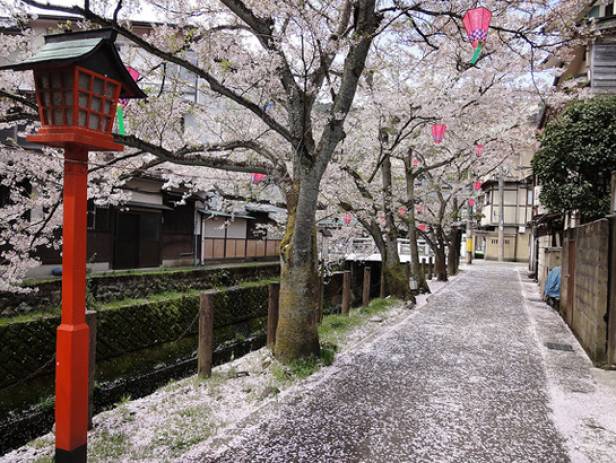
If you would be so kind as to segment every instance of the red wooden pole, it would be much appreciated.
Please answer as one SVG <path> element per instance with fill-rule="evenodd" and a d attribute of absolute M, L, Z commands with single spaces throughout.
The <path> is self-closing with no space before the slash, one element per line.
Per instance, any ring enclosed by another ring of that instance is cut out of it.
<path fill-rule="evenodd" d="M 56 370 L 56 400 L 55 409 L 56 431 L 56 462 L 86 462 L 87 456 L 88 402 L 89 329 L 85 316 L 86 276 L 87 167 L 88 151 L 84 147 L 68 145 L 65 150 L 64 173 L 62 271 L 62 311 L 61 324 L 57 331 Z"/>

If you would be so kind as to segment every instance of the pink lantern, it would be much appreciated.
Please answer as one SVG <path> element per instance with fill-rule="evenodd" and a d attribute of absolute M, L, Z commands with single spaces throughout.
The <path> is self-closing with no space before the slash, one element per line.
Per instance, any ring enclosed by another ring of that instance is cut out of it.
<path fill-rule="evenodd" d="M 253 173 L 252 175 L 251 173 L 252 183 L 254 184 L 258 184 L 264 181 L 267 177 L 265 174 L 259 173 Z"/>
<path fill-rule="evenodd" d="M 132 79 L 136 82 L 139 78 L 141 74 L 135 69 L 127 65 L 127 69 Z M 120 102 L 125 108 L 127 104 L 128 104 L 129 100 L 121 97 Z"/>
<path fill-rule="evenodd" d="M 475 205 L 475 200 L 474 198 L 470 198 L 469 200 L 468 198 L 468 203 L 469 207 L 474 207 Z"/>
<path fill-rule="evenodd" d="M 482 144 L 478 144 L 474 146 L 476 147 L 475 148 L 476 155 L 479 159 L 482 155 L 484 150 L 484 145 Z"/>
<path fill-rule="evenodd" d="M 444 124 L 433 124 L 432 127 L 432 136 L 436 144 L 440 143 L 444 140 L 445 132 L 447 128 L 448 127 Z"/>
<path fill-rule="evenodd" d="M 414 157 L 412 161 L 412 165 L 413 167 L 417 167 L 421 164 L 420 163 L 419 159 L 415 158 Z"/>
<path fill-rule="evenodd" d="M 343 223 L 348 226 L 351 223 L 352 219 L 352 215 L 349 213 L 345 213 L 343 216 Z"/>
<path fill-rule="evenodd" d="M 421 232 L 425 232 L 427 229 L 426 224 L 422 224 L 424 223 L 417 225 L 418 230 L 423 231 Z"/>
<path fill-rule="evenodd" d="M 486 42 L 492 14 L 486 7 L 480 7 L 468 10 L 464 16 L 463 21 L 469 41 L 471 41 L 475 51 L 470 64 L 475 64 L 480 55 L 482 45 Z"/>
<path fill-rule="evenodd" d="M 417 214 L 422 214 L 423 212 L 423 207 L 421 205 L 417 205 L 415 209 Z"/>
<path fill-rule="evenodd" d="M 480 181 L 476 181 L 473 186 L 474 190 L 478 191 L 481 190 L 482 183 Z"/>
<path fill-rule="evenodd" d="M 398 209 L 398 214 L 402 217 L 406 216 L 407 212 L 407 208 L 403 206 Z"/>

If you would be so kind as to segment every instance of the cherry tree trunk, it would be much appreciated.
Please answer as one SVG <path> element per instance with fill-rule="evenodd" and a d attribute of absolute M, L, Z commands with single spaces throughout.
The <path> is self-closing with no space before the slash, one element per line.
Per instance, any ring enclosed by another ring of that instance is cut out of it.
<path fill-rule="evenodd" d="M 447 273 L 446 257 L 445 250 L 444 246 L 440 245 L 433 249 L 435 254 L 435 271 L 438 281 L 447 281 L 448 278 Z"/>
<path fill-rule="evenodd" d="M 459 251 L 461 243 L 461 231 L 456 228 L 452 228 L 450 235 L 448 251 L 447 266 L 449 275 L 453 275 L 457 274 L 460 255 Z"/>
<path fill-rule="evenodd" d="M 410 251 L 410 272 L 417 282 L 418 286 L 418 290 L 422 293 L 430 293 L 429 285 L 426 280 L 423 268 L 420 264 L 418 247 L 417 242 L 417 236 L 415 210 L 415 176 L 413 175 L 412 160 L 412 151 L 409 150 L 408 157 L 404 158 L 405 166 L 405 174 L 407 197 L 408 230 L 407 235 L 409 241 Z"/>
<path fill-rule="evenodd" d="M 383 279 L 385 287 L 385 294 L 393 296 L 404 300 L 413 299 L 410 289 L 405 268 L 401 265 L 398 250 L 398 230 L 395 223 L 392 187 L 392 176 L 391 159 L 389 153 L 384 157 L 381 168 L 383 191 L 383 208 L 385 216 L 386 231 L 385 229 L 386 251 L 384 256 L 382 252 L 382 263 Z"/>
<path fill-rule="evenodd" d="M 276 335 L 275 355 L 280 360 L 287 363 L 292 360 L 313 355 L 318 357 L 320 350 L 317 326 L 317 319 L 319 295 L 319 280 L 315 217 L 319 184 L 318 179 L 306 176 L 301 182 L 296 182 L 293 186 L 293 191 L 287 194 L 288 216 L 285 235 L 281 243 L 281 265 L 279 307 L 279 317 Z"/>

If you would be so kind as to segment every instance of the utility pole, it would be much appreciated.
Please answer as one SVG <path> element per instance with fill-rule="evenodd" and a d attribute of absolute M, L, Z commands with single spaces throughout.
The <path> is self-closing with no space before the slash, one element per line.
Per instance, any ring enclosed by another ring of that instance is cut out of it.
<path fill-rule="evenodd" d="M 504 259 L 504 195 L 504 170 L 501 165 L 499 176 L 499 214 L 498 237 L 498 261 L 503 263 Z"/>

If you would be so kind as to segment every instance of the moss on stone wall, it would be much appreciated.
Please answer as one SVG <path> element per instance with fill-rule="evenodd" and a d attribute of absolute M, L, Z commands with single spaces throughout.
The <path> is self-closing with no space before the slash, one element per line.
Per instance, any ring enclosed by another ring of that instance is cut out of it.
<path fill-rule="evenodd" d="M 91 300 L 95 300 L 97 304 L 103 304 L 122 299 L 137 299 L 164 292 L 181 292 L 236 285 L 244 281 L 278 277 L 280 269 L 279 262 L 261 262 L 257 263 L 231 264 L 209 267 L 198 267 L 150 271 L 137 271 L 97 274 L 88 277 L 88 289 Z M 61 302 L 61 279 L 36 282 L 30 286 L 34 291 L 26 294 L 20 294 L 0 292 L 0 316 L 10 317 L 15 315 L 46 311 L 52 313 L 57 310 Z"/>
<path fill-rule="evenodd" d="M 132 304 L 104 307 L 97 314 L 97 361 L 102 361 L 164 343 L 172 342 L 197 333 L 198 325 L 199 291 L 191 291 L 186 295 L 158 297 Z M 41 371 L 37 372 L 54 355 L 56 329 L 60 322 L 58 315 L 0 326 L 0 388 L 34 373 L 43 374 L 53 370 L 53 362 Z M 217 342 L 223 342 L 238 335 L 245 336 L 262 328 L 267 314 L 267 295 L 269 280 L 244 287 L 235 287 L 213 293 L 215 310 L 214 321 Z"/>

